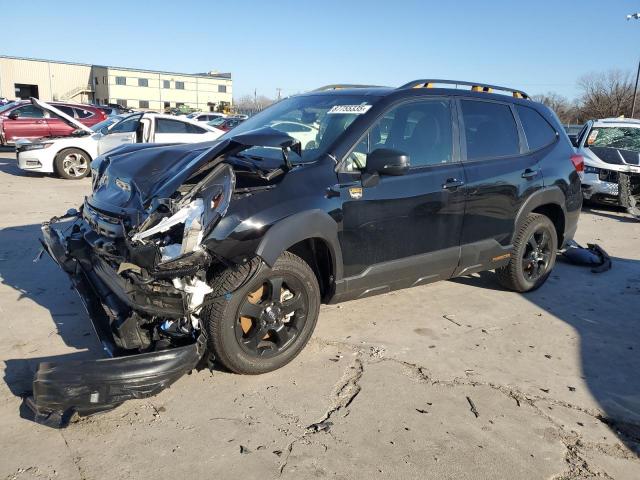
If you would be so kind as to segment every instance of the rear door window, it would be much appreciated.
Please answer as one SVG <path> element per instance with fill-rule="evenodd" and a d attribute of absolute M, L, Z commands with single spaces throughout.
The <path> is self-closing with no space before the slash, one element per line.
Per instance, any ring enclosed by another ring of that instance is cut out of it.
<path fill-rule="evenodd" d="M 54 107 L 67 115 L 72 118 L 74 118 L 74 109 L 70 107 L 61 105 L 53 105 L 53 107 Z"/>
<path fill-rule="evenodd" d="M 554 142 L 557 137 L 557 133 L 549 123 L 533 108 L 517 105 L 516 109 L 524 130 L 528 145 L 529 150 L 535 150 L 549 145 Z"/>
<path fill-rule="evenodd" d="M 519 155 L 520 151 L 518 130 L 510 107 L 506 104 L 485 101 L 461 100 L 462 113 L 466 140 L 467 160 L 472 160 Z"/>
<path fill-rule="evenodd" d="M 181 134 L 188 133 L 193 133 L 190 132 L 186 123 L 174 120 L 160 118 L 157 120 L 156 133 L 170 133 L 174 134 L 177 133 Z"/>

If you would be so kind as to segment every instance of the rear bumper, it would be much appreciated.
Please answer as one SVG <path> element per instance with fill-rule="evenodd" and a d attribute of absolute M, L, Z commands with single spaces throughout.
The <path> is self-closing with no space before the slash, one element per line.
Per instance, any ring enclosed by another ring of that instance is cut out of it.
<path fill-rule="evenodd" d="M 121 315 L 122 304 L 105 283 L 92 270 L 86 271 L 79 260 L 69 256 L 62 231 L 45 223 L 42 228 L 42 245 L 53 259 L 69 276 L 85 307 L 106 353 L 114 357 L 88 361 L 74 361 L 58 363 L 40 363 L 33 384 L 33 395 L 24 401 L 33 411 L 37 422 L 56 427 L 66 426 L 73 413 L 88 415 L 114 408 L 129 399 L 153 396 L 169 386 L 186 373 L 196 367 L 206 349 L 204 335 L 199 335 L 198 340 L 187 345 L 139 354 L 129 354 L 121 348 L 123 340 L 114 335 L 113 318 Z"/>

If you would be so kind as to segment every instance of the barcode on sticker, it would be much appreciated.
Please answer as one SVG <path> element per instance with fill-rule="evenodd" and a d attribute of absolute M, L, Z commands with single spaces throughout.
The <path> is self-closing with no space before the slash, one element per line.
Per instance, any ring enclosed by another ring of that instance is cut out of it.
<path fill-rule="evenodd" d="M 367 112 L 371 107 L 371 105 L 335 105 L 326 113 L 331 114 L 363 114 Z"/>

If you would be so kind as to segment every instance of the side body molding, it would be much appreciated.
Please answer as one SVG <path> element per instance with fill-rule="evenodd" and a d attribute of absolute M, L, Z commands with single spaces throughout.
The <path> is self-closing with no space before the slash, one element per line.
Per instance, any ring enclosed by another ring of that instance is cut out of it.
<path fill-rule="evenodd" d="M 343 277 L 343 260 L 337 232 L 338 226 L 335 220 L 325 212 L 317 208 L 292 215 L 274 224 L 266 233 L 255 252 L 271 267 L 284 250 L 301 241 L 312 238 L 318 238 L 324 240 L 328 245 L 332 258 L 332 263 L 334 275 L 337 281 Z"/>

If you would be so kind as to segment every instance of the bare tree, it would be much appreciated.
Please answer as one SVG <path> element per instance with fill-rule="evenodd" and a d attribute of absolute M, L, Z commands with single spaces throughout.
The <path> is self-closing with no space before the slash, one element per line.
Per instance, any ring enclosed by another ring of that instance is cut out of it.
<path fill-rule="evenodd" d="M 569 124 L 576 124 L 582 121 L 580 117 L 579 106 L 576 101 L 572 102 L 565 97 L 555 92 L 547 92 L 549 93 L 534 95 L 532 96 L 533 100 L 542 103 L 554 111 L 562 123 Z"/>
<path fill-rule="evenodd" d="M 262 95 L 256 96 L 249 95 L 245 95 L 234 100 L 234 106 L 237 111 L 240 112 L 254 113 L 262 110 L 273 103 L 274 103 L 274 100 Z"/>
<path fill-rule="evenodd" d="M 610 71 L 598 73 L 592 73 L 582 76 L 578 81 L 578 85 L 582 93 L 580 100 L 580 108 L 582 116 L 586 118 L 598 118 L 615 117 L 623 115 L 630 116 L 633 97 L 633 85 L 630 73 L 618 70 L 610 70 Z"/>

